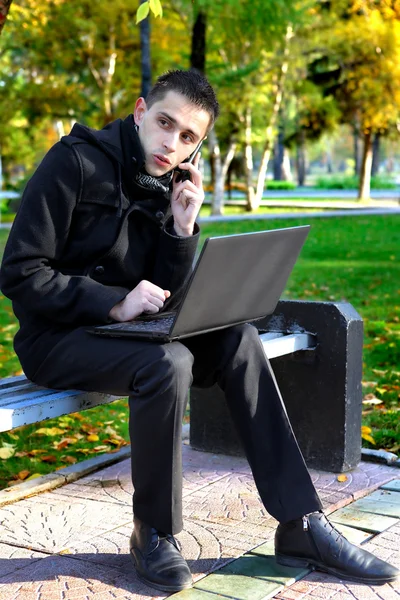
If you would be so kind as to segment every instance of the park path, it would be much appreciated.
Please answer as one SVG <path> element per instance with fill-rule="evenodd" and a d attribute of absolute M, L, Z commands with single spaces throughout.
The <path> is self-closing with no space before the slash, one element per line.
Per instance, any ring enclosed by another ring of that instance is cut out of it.
<path fill-rule="evenodd" d="M 128 543 L 132 526 L 131 499 L 133 490 L 130 478 L 130 459 L 125 459 L 58 488 L 2 506 L 0 510 L 0 600 L 155 600 L 168 596 L 143 584 L 137 578 L 128 555 Z M 338 600 L 400 600 L 400 582 L 379 587 L 345 584 L 337 579 L 320 574 L 280 567 L 275 563 L 272 544 L 276 522 L 264 509 L 259 499 L 247 462 L 242 458 L 199 452 L 183 444 L 184 477 L 184 530 L 178 537 L 195 579 L 195 588 L 170 596 L 177 600 L 262 600 L 275 597 L 280 600 L 315 600 L 328 598 Z M 400 472 L 398 468 L 362 461 L 357 468 L 343 476 L 311 470 L 314 482 L 327 512 L 355 543 L 363 543 L 381 557 L 400 567 Z"/>

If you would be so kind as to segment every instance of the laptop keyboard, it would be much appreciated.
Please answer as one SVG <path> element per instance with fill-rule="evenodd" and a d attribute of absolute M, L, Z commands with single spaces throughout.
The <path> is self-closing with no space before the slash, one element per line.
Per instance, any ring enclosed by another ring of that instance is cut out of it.
<path fill-rule="evenodd" d="M 148 331 L 150 332 L 155 331 L 163 333 L 168 333 L 170 330 L 174 321 L 175 316 L 170 316 L 168 317 L 162 317 L 155 319 L 149 319 L 149 320 L 126 322 L 114 324 L 107 327 L 119 331 L 141 331 L 145 332 Z"/>

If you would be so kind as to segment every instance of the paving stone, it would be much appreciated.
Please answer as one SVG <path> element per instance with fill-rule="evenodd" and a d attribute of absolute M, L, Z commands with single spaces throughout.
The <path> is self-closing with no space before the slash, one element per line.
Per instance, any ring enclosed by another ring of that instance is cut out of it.
<path fill-rule="evenodd" d="M 400 518 L 400 492 L 389 491 L 387 490 L 378 490 L 368 496 L 353 503 L 352 506 L 355 510 L 393 517 Z"/>
<path fill-rule="evenodd" d="M 352 527 L 347 526 L 340 523 L 335 523 L 335 527 L 352 543 L 358 545 L 362 544 L 368 540 L 372 537 L 371 533 Z"/>
<path fill-rule="evenodd" d="M 191 446 L 183 445 L 182 450 L 183 465 L 189 467 L 196 467 L 204 469 L 208 469 L 216 472 L 220 475 L 228 474 L 232 472 L 247 474 L 251 474 L 251 470 L 247 461 L 244 457 L 230 456 L 194 450 Z"/>
<path fill-rule="evenodd" d="M 61 600 L 103 600 L 154 600 L 164 598 L 169 594 L 158 592 L 139 581 L 133 571 L 126 574 L 118 570 L 101 566 L 85 561 L 62 556 L 49 556 L 11 574 L 0 578 L 0 600 Z"/>
<path fill-rule="evenodd" d="M 381 486 L 380 485 L 380 489 L 389 490 L 400 492 L 400 478 L 396 479 L 395 479 Z"/>
<path fill-rule="evenodd" d="M 193 492 L 185 498 L 183 513 L 185 518 L 207 520 L 217 523 L 223 523 L 231 520 L 238 522 L 246 521 L 246 523 L 259 525 L 276 522 L 267 512 L 260 500 L 252 476 L 233 473 L 213 483 L 201 490 Z"/>
<path fill-rule="evenodd" d="M 93 499 L 99 501 L 113 502 L 132 505 L 132 495 L 134 490 L 131 479 L 131 471 L 130 460 L 125 460 L 82 478 L 71 484 L 58 489 L 58 493 L 62 495 Z M 230 474 L 234 467 L 233 457 L 225 457 L 209 454 L 202 458 L 195 455 L 204 453 L 196 453 L 193 458 L 193 452 L 186 452 L 183 461 L 183 498 L 194 490 L 200 489 Z M 248 465 L 243 470 L 248 473 L 249 469 Z"/>
<path fill-rule="evenodd" d="M 47 555 L 36 551 L 6 544 L 0 543 L 0 577 L 1 577 L 34 563 L 34 562 L 46 557 Z"/>
<path fill-rule="evenodd" d="M 355 503 L 351 505 L 341 509 L 333 513 L 329 516 L 330 520 L 335 523 L 339 523 L 357 528 L 372 533 L 379 533 L 390 527 L 396 523 L 396 519 L 392 517 L 366 512 L 363 512 L 354 507 Z"/>
<path fill-rule="evenodd" d="M 205 578 L 195 585 L 195 589 L 213 592 L 235 600 L 263 600 L 267 597 L 277 593 L 283 587 L 282 584 L 270 581 L 263 581 L 256 578 L 246 577 L 242 575 L 226 574 L 216 573 Z"/>
<path fill-rule="evenodd" d="M 329 514 L 333 511 L 343 507 L 349 504 L 353 501 L 353 497 L 350 493 L 344 492 L 340 492 L 334 489 L 325 488 L 321 490 L 317 488 L 318 494 L 323 506 L 324 511 Z"/>
<path fill-rule="evenodd" d="M 259 579 L 266 580 L 287 585 L 306 575 L 310 569 L 301 569 L 282 566 L 277 563 L 274 555 L 257 556 L 257 555 L 248 554 L 232 562 L 228 565 L 222 568 L 219 572 L 224 574 L 226 573 L 239 575 L 243 575 L 247 577 L 254 577 Z"/>
<path fill-rule="evenodd" d="M 58 496 L 52 492 L 23 500 L 14 504 L 5 506 L 0 509 L 0 542 L 6 543 L 36 550 L 55 553 L 72 543 L 76 543 L 85 539 L 89 539 L 103 531 L 107 531 L 132 521 L 132 513 L 130 508 L 121 505 L 70 498 Z"/>
<path fill-rule="evenodd" d="M 343 482 L 338 480 L 338 474 L 327 473 L 311 470 L 310 471 L 314 484 L 318 491 L 329 489 L 335 491 L 352 495 L 354 499 L 364 496 L 381 485 L 393 479 L 393 468 L 366 462 L 361 462 L 353 471 L 344 473 L 347 479 Z"/>
<path fill-rule="evenodd" d="M 225 596 L 221 596 L 220 594 L 216 594 L 211 592 L 207 592 L 193 588 L 192 589 L 184 590 L 180 592 L 176 593 L 169 597 L 174 600 L 216 600 L 220 599 L 223 600 L 227 600 Z"/>

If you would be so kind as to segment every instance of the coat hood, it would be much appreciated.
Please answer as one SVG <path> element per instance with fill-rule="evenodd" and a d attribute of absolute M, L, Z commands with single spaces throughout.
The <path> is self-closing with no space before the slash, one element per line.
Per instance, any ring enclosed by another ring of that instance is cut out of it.
<path fill-rule="evenodd" d="M 115 165 L 120 197 L 120 207 L 117 215 L 121 218 L 123 205 L 122 196 L 122 183 L 126 186 L 130 197 L 146 201 L 149 208 L 148 200 L 152 200 L 157 204 L 169 204 L 169 192 L 165 194 L 153 189 L 144 187 L 137 182 L 137 173 L 144 169 L 145 157 L 139 137 L 134 125 L 133 115 L 129 115 L 125 120 L 118 119 L 110 123 L 100 130 L 96 130 L 81 124 L 75 123 L 69 135 L 64 138 L 65 143 L 78 139 L 97 147 L 109 157 Z"/>

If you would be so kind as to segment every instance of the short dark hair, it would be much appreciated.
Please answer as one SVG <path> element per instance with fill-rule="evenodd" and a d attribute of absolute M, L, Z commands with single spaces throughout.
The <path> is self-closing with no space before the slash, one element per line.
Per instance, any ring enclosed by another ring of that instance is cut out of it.
<path fill-rule="evenodd" d="M 149 109 L 154 103 L 164 99 L 169 90 L 179 93 L 184 96 L 192 103 L 207 111 L 210 116 L 210 125 L 209 129 L 211 129 L 219 114 L 219 105 L 214 90 L 202 73 L 195 69 L 191 69 L 186 71 L 180 70 L 170 70 L 160 76 L 149 92 L 145 100 Z"/>

